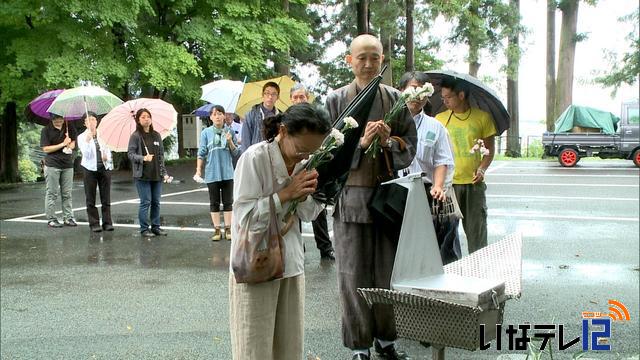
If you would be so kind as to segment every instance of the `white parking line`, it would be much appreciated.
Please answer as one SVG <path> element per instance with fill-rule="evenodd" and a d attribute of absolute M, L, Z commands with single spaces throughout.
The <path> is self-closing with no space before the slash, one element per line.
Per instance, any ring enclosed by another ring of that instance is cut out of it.
<path fill-rule="evenodd" d="M 161 226 L 162 229 L 176 231 L 182 231 L 205 232 L 213 232 L 213 228 L 205 227 L 200 228 L 192 227 Z M 48 220 L 40 219 L 36 219 L 16 218 L 14 219 L 4 220 L 7 221 L 15 222 L 34 223 L 41 223 L 45 224 L 48 223 Z M 116 228 L 132 228 L 139 229 L 139 224 L 123 224 L 115 223 L 112 225 Z M 314 233 L 305 233 L 300 234 L 305 237 L 314 237 Z M 78 221 L 77 224 L 80 225 L 84 225 L 88 226 L 90 224 L 87 222 Z M 329 231 L 330 238 L 334 237 L 333 236 L 333 231 Z"/>
<path fill-rule="evenodd" d="M 502 198 L 525 199 L 532 199 L 555 200 L 578 200 L 601 201 L 632 201 L 637 202 L 640 200 L 637 198 L 624 198 L 602 197 L 583 197 L 561 196 L 546 196 L 524 195 L 512 195 L 497 194 L 493 195 L 486 195 L 487 198 Z"/>
<path fill-rule="evenodd" d="M 542 169 L 547 170 L 559 170 L 569 172 L 586 170 L 590 171 L 594 170 L 621 171 L 638 172 L 639 168 L 635 167 L 622 168 L 620 167 L 570 167 L 572 168 L 557 166 L 550 166 L 546 167 L 540 166 L 508 166 L 508 169 L 517 169 L 540 170 Z"/>
<path fill-rule="evenodd" d="M 186 194 L 195 192 L 204 191 L 208 191 L 208 188 L 200 188 L 191 190 L 172 193 L 161 195 L 161 197 L 167 197 Z M 34 218 L 43 216 L 47 215 L 44 212 L 39 214 L 31 215 L 9 219 L 5 221 L 14 221 Z M 129 199 L 111 203 L 111 206 L 127 203 L 128 204 L 139 203 L 139 198 L 132 198 L 134 199 Z M 84 210 L 86 209 L 86 205 L 85 207 L 72 208 L 72 212 Z M 63 211 L 56 211 L 55 214 L 61 214 Z M 96 205 L 97 209 L 101 207 L 101 205 Z"/>
<path fill-rule="evenodd" d="M 530 213 L 517 213 L 509 212 L 493 211 L 489 208 L 488 214 L 489 216 L 498 217 L 513 217 L 533 219 L 534 218 L 544 218 L 558 220 L 569 220 L 592 221 L 622 221 L 639 222 L 640 220 L 638 217 L 616 217 L 594 216 L 585 216 L 579 215 L 571 216 L 567 215 Z"/>
<path fill-rule="evenodd" d="M 627 178 L 635 178 L 640 179 L 640 175 L 628 175 L 606 174 L 552 174 L 530 173 L 492 173 L 491 176 L 516 176 L 539 177 L 597 177 L 595 178 L 604 177 Z"/>
<path fill-rule="evenodd" d="M 505 162 L 505 163 L 498 164 L 493 166 L 490 166 L 489 169 L 487 169 L 486 173 L 492 173 L 497 170 L 505 167 L 509 164 Z"/>
<path fill-rule="evenodd" d="M 591 187 L 632 187 L 639 188 L 638 184 L 602 184 L 570 183 L 530 183 L 508 182 L 487 182 L 487 185 L 505 185 L 528 186 L 570 186 L 574 187 L 578 186 Z"/>

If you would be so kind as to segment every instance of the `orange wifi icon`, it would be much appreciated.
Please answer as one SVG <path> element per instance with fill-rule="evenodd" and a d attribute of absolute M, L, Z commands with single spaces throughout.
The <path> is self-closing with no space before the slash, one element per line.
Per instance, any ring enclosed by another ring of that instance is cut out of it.
<path fill-rule="evenodd" d="M 611 305 L 609 308 L 610 312 L 609 317 L 614 321 L 622 321 L 626 320 L 626 321 L 630 320 L 630 316 L 628 311 L 625 305 L 620 302 L 616 300 L 611 300 L 611 299 L 607 302 Z"/>

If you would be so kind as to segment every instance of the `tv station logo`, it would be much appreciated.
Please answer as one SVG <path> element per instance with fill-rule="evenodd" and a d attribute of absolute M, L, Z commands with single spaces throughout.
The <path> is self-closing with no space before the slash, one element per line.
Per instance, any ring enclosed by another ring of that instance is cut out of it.
<path fill-rule="evenodd" d="M 508 341 L 508 350 L 527 350 L 532 339 L 541 340 L 539 351 L 545 350 L 551 340 L 556 338 L 559 352 L 566 350 L 581 342 L 583 351 L 610 351 L 611 325 L 612 321 L 629 321 L 631 317 L 627 308 L 622 302 L 611 299 L 608 301 L 609 307 L 609 313 L 594 311 L 585 311 L 581 312 L 582 320 L 582 335 L 575 338 L 568 337 L 564 329 L 564 324 L 527 324 L 507 325 L 505 331 Z M 488 350 L 492 343 L 485 340 L 485 324 L 480 324 L 480 350 Z M 502 350 L 502 324 L 496 324 L 496 350 Z M 535 331 L 530 334 L 530 330 Z"/>

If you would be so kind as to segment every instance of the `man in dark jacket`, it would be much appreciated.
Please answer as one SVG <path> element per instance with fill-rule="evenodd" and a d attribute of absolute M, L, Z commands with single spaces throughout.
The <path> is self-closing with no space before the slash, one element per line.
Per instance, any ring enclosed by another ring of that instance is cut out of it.
<path fill-rule="evenodd" d="M 241 137 L 241 142 L 243 151 L 247 149 L 252 145 L 263 141 L 263 136 L 262 132 L 263 126 L 263 120 L 269 116 L 273 116 L 279 113 L 279 110 L 274 106 L 279 97 L 280 91 L 279 85 L 274 82 L 267 82 L 262 89 L 262 102 L 253 106 L 249 112 L 245 116 L 245 120 L 242 126 Z"/>

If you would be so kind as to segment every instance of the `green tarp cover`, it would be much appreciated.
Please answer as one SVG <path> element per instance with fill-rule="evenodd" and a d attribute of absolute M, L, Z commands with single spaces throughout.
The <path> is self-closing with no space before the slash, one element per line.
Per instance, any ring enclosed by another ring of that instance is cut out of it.
<path fill-rule="evenodd" d="M 583 106 L 570 105 L 559 117 L 555 123 L 555 132 L 558 133 L 571 131 L 574 126 L 594 128 L 600 128 L 604 134 L 614 134 L 617 129 L 617 123 L 621 120 L 612 113 Z"/>

